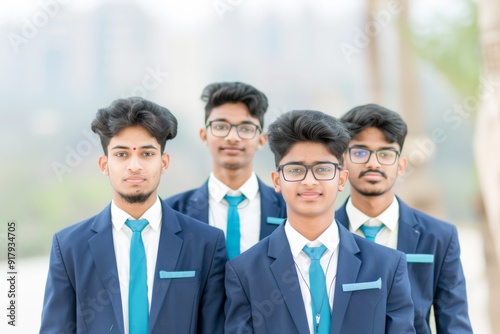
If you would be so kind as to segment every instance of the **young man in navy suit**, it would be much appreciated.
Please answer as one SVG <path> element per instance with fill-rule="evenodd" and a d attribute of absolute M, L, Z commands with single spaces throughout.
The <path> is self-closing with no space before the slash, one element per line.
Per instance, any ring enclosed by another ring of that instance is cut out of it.
<path fill-rule="evenodd" d="M 357 106 L 345 114 L 341 119 L 348 129 L 351 137 L 345 164 L 348 171 L 351 188 L 351 195 L 346 202 L 336 213 L 336 218 L 341 224 L 355 233 L 373 239 L 377 243 L 399 250 L 407 254 L 408 267 L 413 299 L 415 306 L 415 328 L 418 333 L 431 333 L 429 324 L 431 308 L 434 307 L 436 329 L 439 334 L 451 334 L 472 333 L 468 312 L 465 280 L 460 259 L 460 248 L 456 227 L 411 208 L 395 195 L 394 185 L 398 177 L 403 175 L 408 160 L 401 154 L 407 131 L 407 125 L 397 113 L 375 104 Z"/>
<path fill-rule="evenodd" d="M 253 160 L 256 153 L 267 142 L 267 136 L 263 133 L 264 115 L 268 107 L 267 97 L 253 86 L 239 82 L 221 82 L 209 84 L 203 91 L 202 100 L 206 102 L 205 111 L 205 127 L 200 130 L 200 138 L 209 149 L 212 157 L 212 171 L 207 181 L 200 187 L 173 196 L 166 200 L 171 207 L 192 217 L 222 229 L 226 235 L 229 258 L 233 258 L 270 234 L 286 215 L 286 207 L 281 195 L 275 193 L 273 189 L 262 182 L 256 175 L 253 169 Z M 237 209 L 239 220 L 235 227 L 228 219 L 229 203 L 230 198 L 225 196 L 241 197 Z"/>
<path fill-rule="evenodd" d="M 318 111 L 295 110 L 282 115 L 270 125 L 268 133 L 270 146 L 274 154 L 277 168 L 272 174 L 273 183 L 276 191 L 282 193 L 287 205 L 288 218 L 269 236 L 244 253 L 226 264 L 226 333 L 314 333 L 318 334 L 365 333 L 414 333 L 413 320 L 413 310 L 405 256 L 401 252 L 377 245 L 351 233 L 335 221 L 334 204 L 338 192 L 342 191 L 349 173 L 342 169 L 343 156 L 350 138 L 347 131 L 338 119 Z"/>
<path fill-rule="evenodd" d="M 162 175 L 168 168 L 170 156 L 164 152 L 166 141 L 175 137 L 177 132 L 177 120 L 167 109 L 139 97 L 115 100 L 109 107 L 99 110 L 92 124 L 92 130 L 99 135 L 104 152 L 98 159 L 100 170 L 109 178 L 113 191 L 112 202 L 100 213 L 54 234 L 44 301 L 40 333 L 118 333 L 122 334 L 161 333 L 223 333 L 224 275 L 224 266 L 227 259 L 223 234 L 220 230 L 202 223 L 173 210 L 159 199 L 157 189 Z"/>

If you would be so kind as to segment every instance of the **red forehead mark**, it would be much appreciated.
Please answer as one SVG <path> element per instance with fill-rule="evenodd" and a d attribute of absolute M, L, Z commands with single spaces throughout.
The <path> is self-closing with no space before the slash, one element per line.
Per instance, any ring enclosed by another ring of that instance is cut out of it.
<path fill-rule="evenodd" d="M 136 147 L 133 147 L 133 150 L 136 150 Z"/>

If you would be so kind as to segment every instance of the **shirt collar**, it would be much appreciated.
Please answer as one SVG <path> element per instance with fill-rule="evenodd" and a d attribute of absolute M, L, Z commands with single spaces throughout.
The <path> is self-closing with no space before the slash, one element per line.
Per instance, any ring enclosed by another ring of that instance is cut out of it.
<path fill-rule="evenodd" d="M 338 227 L 335 221 L 314 241 L 310 241 L 302 235 L 288 223 L 288 220 L 287 220 L 284 227 L 287 238 L 289 242 L 292 254 L 294 258 L 298 256 L 302 250 L 304 246 L 318 247 L 322 244 L 326 246 L 329 251 L 333 252 L 337 247 L 339 243 L 339 236 Z"/>
<path fill-rule="evenodd" d="M 232 190 L 225 184 L 221 181 L 215 177 L 212 171 L 209 176 L 208 185 L 209 193 L 217 202 L 221 202 L 226 194 L 233 196 L 237 196 L 243 194 L 246 198 L 250 200 L 254 198 L 257 194 L 259 190 L 257 177 L 255 173 L 253 172 L 247 181 L 237 190 Z"/>
<path fill-rule="evenodd" d="M 395 196 L 389 207 L 376 217 L 370 217 L 365 214 L 355 207 L 352 203 L 352 199 L 350 196 L 346 205 L 346 212 L 349 218 L 349 222 L 351 230 L 354 231 L 358 230 L 368 219 L 372 218 L 376 218 L 380 220 L 384 225 L 392 231 L 396 228 L 399 218 L 399 204 Z"/>
<path fill-rule="evenodd" d="M 158 231 L 160 227 L 162 216 L 162 208 L 161 203 L 159 197 L 157 197 L 155 203 L 139 218 L 148 220 L 149 225 L 153 230 Z M 127 219 L 135 219 L 125 211 L 121 209 L 112 201 L 111 206 L 111 218 L 113 226 L 117 230 L 121 230 Z"/>

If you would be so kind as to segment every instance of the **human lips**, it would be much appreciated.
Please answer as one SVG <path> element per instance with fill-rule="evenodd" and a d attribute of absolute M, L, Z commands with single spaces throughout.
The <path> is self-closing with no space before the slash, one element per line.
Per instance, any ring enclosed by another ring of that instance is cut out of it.
<path fill-rule="evenodd" d="M 378 181 L 386 178 L 386 174 L 381 171 L 373 170 L 368 170 L 360 173 L 359 177 L 371 181 Z"/>
<path fill-rule="evenodd" d="M 235 146 L 225 146 L 221 148 L 221 150 L 229 154 L 236 154 L 242 151 L 243 151 L 243 149 L 239 147 Z"/>
<path fill-rule="evenodd" d="M 125 178 L 125 182 L 132 184 L 138 184 L 144 182 L 146 180 L 145 177 L 139 176 L 130 176 Z"/>
<path fill-rule="evenodd" d="M 302 198 L 308 200 L 310 200 L 318 198 L 322 195 L 321 194 L 320 192 L 308 191 L 303 191 L 305 192 L 300 192 L 298 195 Z"/>

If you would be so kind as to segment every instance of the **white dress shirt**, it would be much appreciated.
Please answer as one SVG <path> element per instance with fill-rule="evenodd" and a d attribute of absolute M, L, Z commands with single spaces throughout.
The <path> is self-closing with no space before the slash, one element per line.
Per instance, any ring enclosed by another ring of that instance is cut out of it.
<path fill-rule="evenodd" d="M 366 215 L 354 206 L 350 197 L 346 205 L 346 211 L 349 221 L 349 230 L 359 235 L 364 237 L 364 235 L 360 228 L 360 226 L 364 224 L 369 220 L 373 218 L 377 219 L 385 225 L 378 233 L 375 238 L 376 243 L 395 249 L 397 249 L 398 230 L 399 210 L 399 204 L 395 196 L 393 201 L 388 208 L 376 217 L 370 217 Z M 370 223 L 365 224 L 368 226 L 375 226 L 376 223 Z"/>
<path fill-rule="evenodd" d="M 261 201 L 257 178 L 254 172 L 251 176 L 237 191 L 231 189 L 226 185 L 215 177 L 211 172 L 208 182 L 209 202 L 209 224 L 222 230 L 226 236 L 227 226 L 228 203 L 224 198 L 225 195 L 235 196 L 244 195 L 245 199 L 238 206 L 238 212 L 240 219 L 240 253 L 250 248 L 260 240 Z"/>
<path fill-rule="evenodd" d="M 336 275 L 337 273 L 338 254 L 339 236 L 338 227 L 335 221 L 314 241 L 310 241 L 302 235 L 289 224 L 287 220 L 284 228 L 291 250 L 294 261 L 296 265 L 297 274 L 301 290 L 308 322 L 311 334 L 314 333 L 312 311 L 312 304 L 311 295 L 309 287 L 309 269 L 311 261 L 310 257 L 302 251 L 304 246 L 317 247 L 322 244 L 328 248 L 321 258 L 320 262 L 326 277 L 326 284 L 329 300 L 330 310 L 332 309 L 334 297 Z"/>
<path fill-rule="evenodd" d="M 112 201 L 111 208 L 111 218 L 113 227 L 112 231 L 115 255 L 119 278 L 125 334 L 129 334 L 128 318 L 129 320 L 128 309 L 129 280 L 130 272 L 130 246 L 132 235 L 131 229 L 125 224 L 127 219 L 134 219 L 127 213 L 119 208 Z M 144 214 L 140 219 L 146 219 L 149 223 L 142 232 L 142 237 L 145 249 L 147 264 L 147 275 L 148 297 L 149 309 L 151 306 L 152 292 L 155 273 L 156 262 L 159 242 L 161 229 L 162 211 L 161 203 L 158 197 L 156 201 Z"/>

